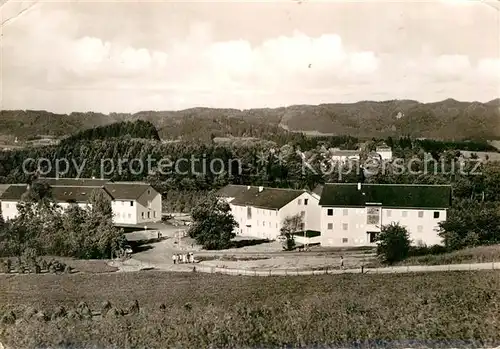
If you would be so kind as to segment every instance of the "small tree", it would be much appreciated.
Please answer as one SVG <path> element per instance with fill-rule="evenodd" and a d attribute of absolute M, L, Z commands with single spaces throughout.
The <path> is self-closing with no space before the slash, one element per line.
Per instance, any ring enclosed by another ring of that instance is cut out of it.
<path fill-rule="evenodd" d="M 281 236 L 285 237 L 284 238 L 283 249 L 286 251 L 290 251 L 294 249 L 296 244 L 295 245 L 294 233 L 301 230 L 303 221 L 303 217 L 299 214 L 296 215 L 290 216 L 285 218 L 282 224 L 282 228 L 280 230 Z"/>
<path fill-rule="evenodd" d="M 391 265 L 408 257 L 411 243 L 408 231 L 397 223 L 392 223 L 389 225 L 382 226 L 381 232 L 377 239 L 377 255 L 382 258 L 383 262 Z"/>
<path fill-rule="evenodd" d="M 219 199 L 213 194 L 209 194 L 205 199 L 199 202 L 197 206 L 192 209 L 192 216 L 194 223 L 188 231 L 188 235 L 193 238 L 206 249 L 223 249 L 229 247 L 231 239 L 235 237 L 234 229 L 238 224 L 231 213 L 231 209 L 228 203 Z"/>

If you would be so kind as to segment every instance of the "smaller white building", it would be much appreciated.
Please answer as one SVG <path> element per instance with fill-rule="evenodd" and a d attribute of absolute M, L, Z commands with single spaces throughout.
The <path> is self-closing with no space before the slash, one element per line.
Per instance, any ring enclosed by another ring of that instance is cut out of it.
<path fill-rule="evenodd" d="M 301 215 L 303 219 L 303 223 L 300 229 L 302 231 L 312 230 L 319 231 L 320 227 L 320 217 L 319 196 L 305 190 L 299 190 L 263 187 L 229 185 L 218 191 L 219 198 L 226 200 L 230 205 L 234 218 L 238 224 L 236 231 L 236 235 L 251 237 L 274 240 L 280 235 L 280 231 L 285 218 L 297 215 Z"/>
<path fill-rule="evenodd" d="M 382 147 L 377 147 L 377 151 L 376 149 L 377 154 L 379 154 L 381 159 L 384 160 L 391 160 L 392 158 L 392 149 L 389 147 L 386 146 Z"/>
<path fill-rule="evenodd" d="M 113 223 L 121 225 L 131 225 L 161 221 L 162 201 L 161 194 L 159 193 L 147 183 L 137 182 L 110 182 L 106 180 L 94 179 L 64 179 L 44 178 L 37 180 L 45 182 L 51 186 L 51 193 L 53 198 L 62 209 L 66 209 L 71 206 L 77 205 L 84 209 L 89 206 L 90 195 L 95 191 L 100 191 L 110 200 L 113 213 Z M 2 215 L 5 220 L 14 219 L 18 214 L 17 205 L 21 200 L 23 194 L 27 192 L 28 186 L 24 184 L 15 184 L 9 186 L 0 196 Z"/>

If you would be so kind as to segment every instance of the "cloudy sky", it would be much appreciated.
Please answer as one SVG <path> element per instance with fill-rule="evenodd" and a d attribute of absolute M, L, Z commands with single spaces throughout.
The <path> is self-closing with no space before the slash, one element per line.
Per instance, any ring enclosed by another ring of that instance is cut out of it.
<path fill-rule="evenodd" d="M 3 109 L 44 109 L 55 112 L 87 111 L 110 112 L 135 112 L 141 110 L 177 110 L 196 106 L 246 108 L 368 100 L 411 99 L 428 102 L 446 99 L 489 101 L 500 96 L 500 15 L 498 3 L 458 0 L 424 2 L 398 1 L 287 1 L 233 2 L 113 1 L 10 1 L 1 7 L 2 31 L 1 101 Z"/>

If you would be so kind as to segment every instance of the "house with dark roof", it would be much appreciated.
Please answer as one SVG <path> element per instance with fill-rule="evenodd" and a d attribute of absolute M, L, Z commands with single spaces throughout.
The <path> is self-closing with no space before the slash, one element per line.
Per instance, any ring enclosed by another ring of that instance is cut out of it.
<path fill-rule="evenodd" d="M 441 240 L 438 234 L 439 230 L 439 222 L 446 220 L 447 210 L 451 205 L 451 185 L 418 185 L 396 184 L 330 183 L 324 185 L 319 203 L 321 207 L 321 244 L 325 246 L 368 246 L 375 245 L 375 241 L 383 225 L 398 223 L 407 228 L 414 244 L 423 243 L 429 245 L 440 244 Z"/>
<path fill-rule="evenodd" d="M 319 231 L 320 227 L 320 216 L 319 197 L 313 196 L 311 192 L 304 190 L 298 190 L 279 188 L 273 188 L 258 186 L 242 186 L 228 185 L 217 192 L 219 198 L 228 201 L 233 215 L 239 226 L 235 229 L 238 235 L 259 238 L 276 239 L 280 234 L 280 230 L 284 219 L 298 214 L 303 217 L 303 221 L 300 231 L 311 230 Z"/>
<path fill-rule="evenodd" d="M 70 206 L 77 205 L 83 208 L 89 206 L 90 197 L 93 192 L 98 191 L 111 201 L 112 210 L 114 215 L 113 220 L 115 224 L 122 225 L 132 225 L 161 221 L 162 203 L 161 193 L 159 193 L 147 183 L 139 182 L 114 182 L 104 179 L 39 178 L 35 182 L 45 182 L 51 186 L 51 194 L 56 203 L 63 209 L 67 209 Z M 16 184 L 7 186 L 0 195 L 2 214 L 5 220 L 15 218 L 18 214 L 17 205 L 21 200 L 22 196 L 30 187 L 25 184 Z"/>

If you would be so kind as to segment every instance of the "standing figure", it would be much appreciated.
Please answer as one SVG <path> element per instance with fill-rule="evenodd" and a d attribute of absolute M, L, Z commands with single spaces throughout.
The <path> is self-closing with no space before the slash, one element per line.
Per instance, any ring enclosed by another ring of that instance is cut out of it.
<path fill-rule="evenodd" d="M 343 256 L 340 256 L 340 267 L 343 271 L 344 267 L 344 261 Z"/>
<path fill-rule="evenodd" d="M 176 264 L 177 259 L 177 255 L 175 254 L 173 254 L 172 257 L 173 264 Z"/>
<path fill-rule="evenodd" d="M 184 254 L 182 256 L 182 261 L 183 263 L 187 263 L 187 256 L 188 255 Z"/>

